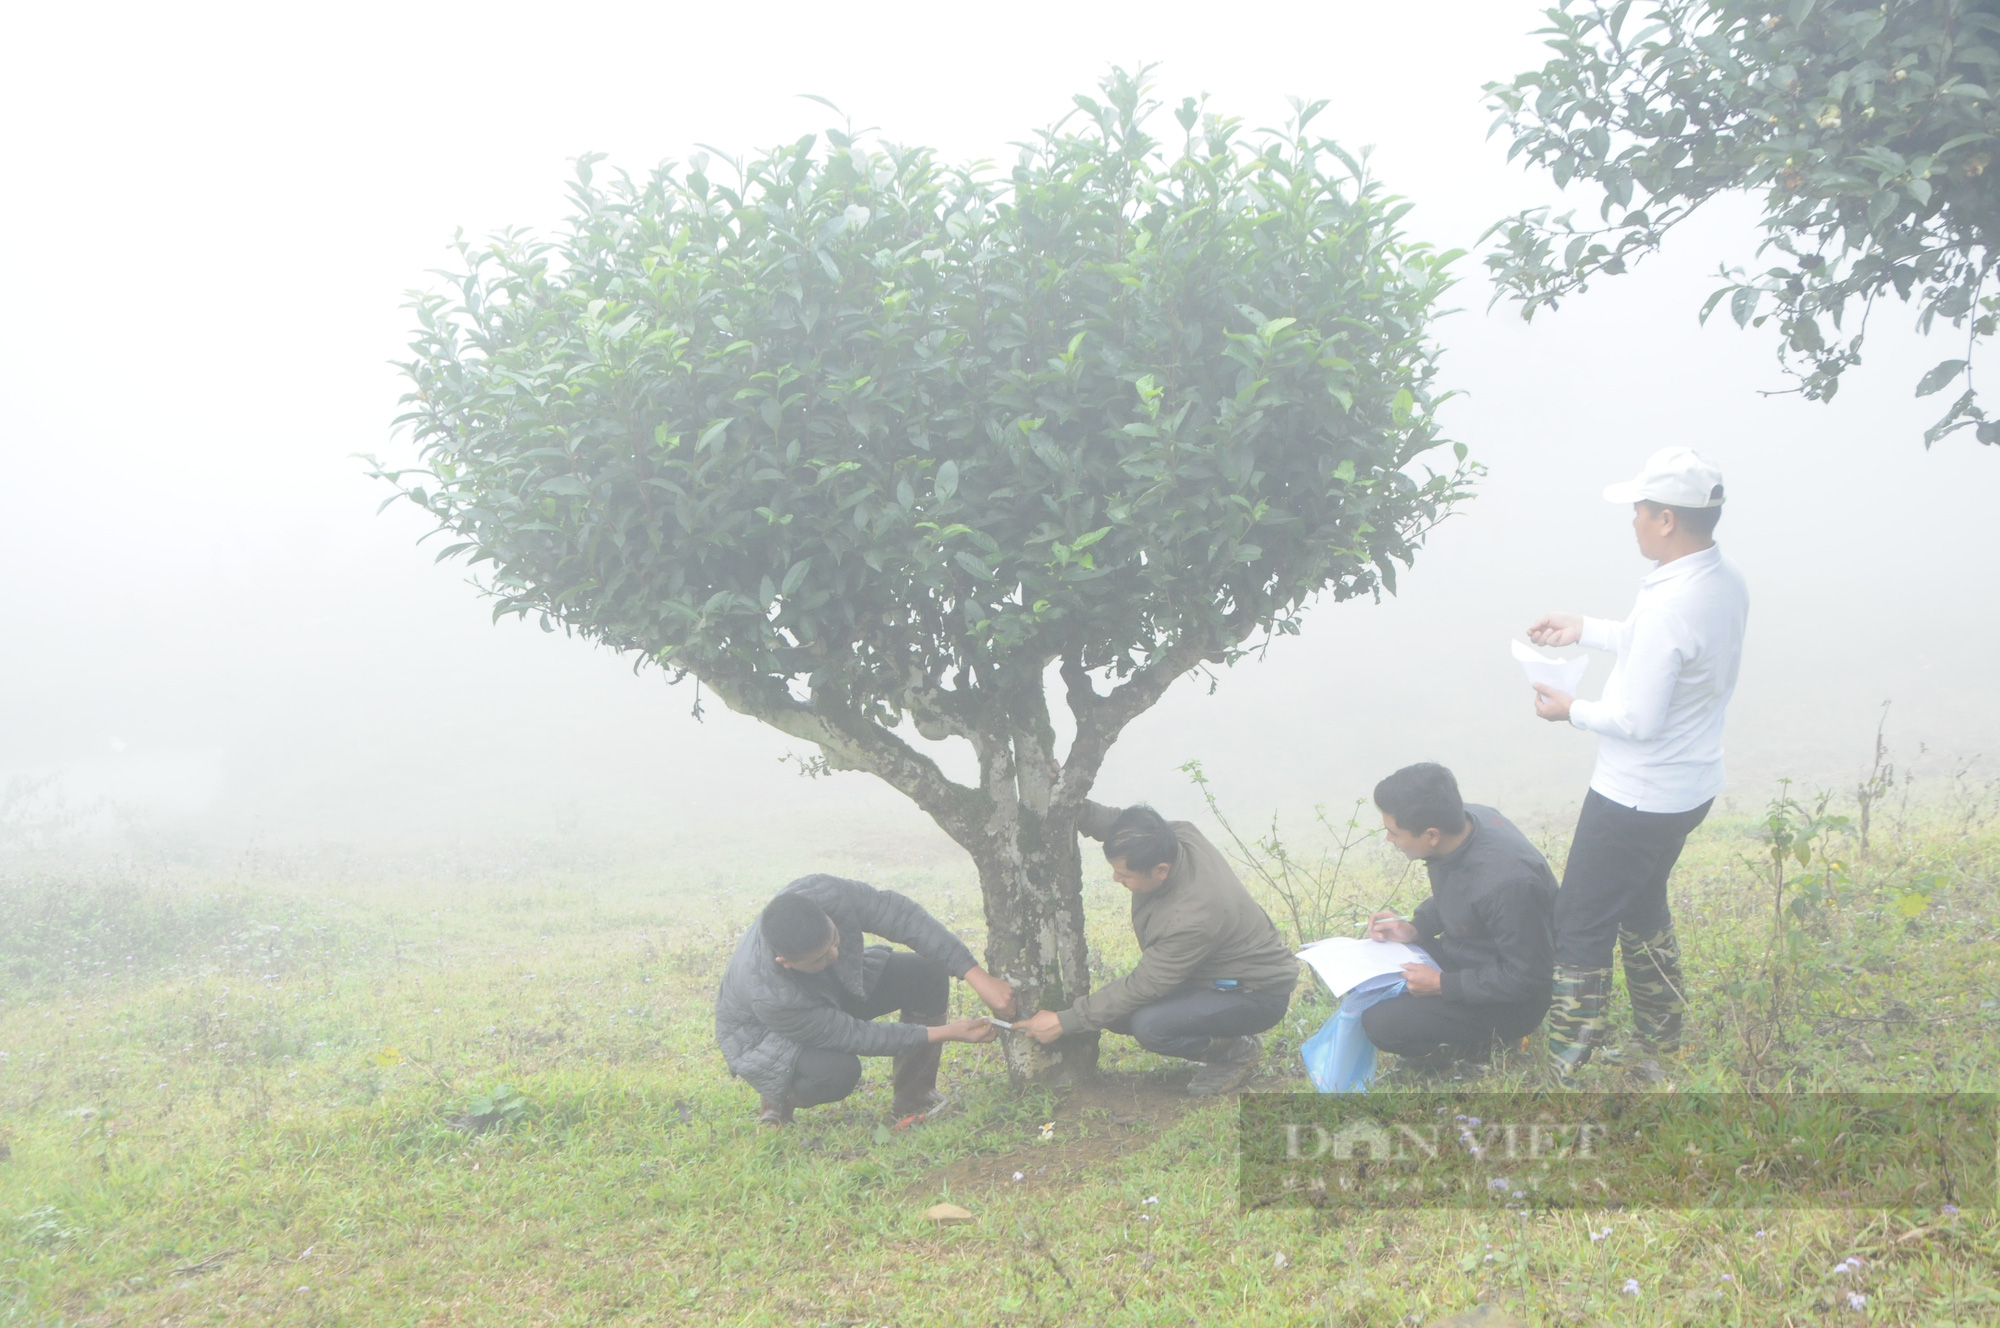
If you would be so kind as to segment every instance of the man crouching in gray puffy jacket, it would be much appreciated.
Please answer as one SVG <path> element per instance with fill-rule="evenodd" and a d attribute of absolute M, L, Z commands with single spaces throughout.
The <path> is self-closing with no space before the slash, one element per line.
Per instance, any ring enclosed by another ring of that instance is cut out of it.
<path fill-rule="evenodd" d="M 959 975 L 1003 1019 L 1013 1015 L 1012 986 L 979 968 L 965 945 L 919 905 L 904 896 L 846 879 L 817 874 L 790 883 L 774 898 L 737 945 L 717 997 L 717 1038 L 730 1069 L 757 1089 L 761 1099 L 759 1121 L 771 1125 L 790 1124 L 795 1108 L 840 1101 L 853 1092 L 861 1076 L 860 1056 L 893 1056 L 893 1112 L 898 1118 L 929 1113 L 944 1101 L 935 1088 L 943 1041 L 991 1042 L 998 1030 L 982 1017 L 947 1022 L 950 976 Z M 910 946 L 915 953 L 862 943 L 864 932 Z M 898 1023 L 872 1022 L 890 1011 L 900 1011 Z"/>

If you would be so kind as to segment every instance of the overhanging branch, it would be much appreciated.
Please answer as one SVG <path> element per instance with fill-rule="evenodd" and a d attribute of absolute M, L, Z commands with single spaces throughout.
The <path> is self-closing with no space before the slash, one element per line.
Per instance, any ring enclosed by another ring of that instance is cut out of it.
<path fill-rule="evenodd" d="M 811 705 L 797 701 L 780 688 L 760 679 L 746 682 L 703 671 L 696 674 L 730 708 L 818 746 L 833 768 L 860 770 L 874 775 L 909 797 L 959 843 L 971 850 L 981 830 L 980 808 L 987 798 L 979 791 L 948 779 L 931 759 L 870 720 L 838 711 L 819 698 Z"/>
<path fill-rule="evenodd" d="M 1094 782 L 1106 754 L 1127 724 L 1156 703 L 1177 679 L 1204 661 L 1221 661 L 1224 651 L 1183 643 L 1168 648 L 1107 694 L 1097 693 L 1079 659 L 1066 654 L 1061 668 L 1077 731 L 1053 794 L 1053 805 L 1066 811 L 1078 806 Z"/>

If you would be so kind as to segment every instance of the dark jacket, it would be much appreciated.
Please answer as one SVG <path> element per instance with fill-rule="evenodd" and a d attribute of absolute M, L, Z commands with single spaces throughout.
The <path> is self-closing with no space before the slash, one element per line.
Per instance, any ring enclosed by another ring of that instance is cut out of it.
<path fill-rule="evenodd" d="M 1557 883 L 1544 857 L 1513 824 L 1491 807 L 1466 805 L 1471 832 L 1465 843 L 1448 856 L 1427 860 L 1432 895 L 1417 908 L 1412 919 L 1422 944 L 1440 964 L 1442 996 L 1472 1004 L 1508 1004 L 1549 999 L 1554 971 L 1554 901 Z"/>
<path fill-rule="evenodd" d="M 840 957 L 821 974 L 798 974 L 779 965 L 754 921 L 740 940 L 723 978 L 716 1006 L 716 1036 L 730 1069 L 769 1099 L 781 1100 L 789 1089 L 800 1050 L 809 1047 L 867 1055 L 893 1055 L 927 1045 L 929 1032 L 921 1025 L 861 1020 L 841 1010 L 834 991 L 843 990 L 857 1001 L 878 982 L 889 951 L 882 947 L 863 947 L 863 932 L 907 945 L 960 977 L 975 965 L 968 948 L 918 904 L 899 894 L 841 878 L 816 874 L 791 882 L 781 893 L 801 893 L 814 900 L 837 926 Z"/>
<path fill-rule="evenodd" d="M 1298 962 L 1260 905 L 1248 893 L 1221 852 L 1191 823 L 1169 822 L 1180 847 L 1167 881 L 1156 890 L 1132 895 L 1131 922 L 1141 948 L 1140 960 L 1130 973 L 1097 989 L 1058 1015 L 1065 1033 L 1100 1028 L 1174 992 L 1183 983 L 1233 979 L 1249 990 L 1289 993 L 1297 982 Z M 1100 840 L 1109 833 L 1120 811 L 1087 801 L 1078 822 L 1079 833 Z"/>

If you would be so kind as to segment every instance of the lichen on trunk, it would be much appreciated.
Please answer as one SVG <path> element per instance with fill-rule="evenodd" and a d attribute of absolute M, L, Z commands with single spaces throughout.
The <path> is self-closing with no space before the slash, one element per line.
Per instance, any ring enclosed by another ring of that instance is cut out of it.
<path fill-rule="evenodd" d="M 1016 827 L 1011 850 L 974 855 L 980 876 L 987 925 L 986 967 L 1015 986 L 1019 1014 L 1065 1009 L 1090 988 L 1079 858 L 1073 817 L 1058 822 L 1030 814 Z M 1017 1082 L 1069 1083 L 1095 1072 L 1099 1036 L 1092 1032 L 1065 1037 L 1046 1047 L 1021 1034 L 1003 1039 L 1010 1076 Z"/>

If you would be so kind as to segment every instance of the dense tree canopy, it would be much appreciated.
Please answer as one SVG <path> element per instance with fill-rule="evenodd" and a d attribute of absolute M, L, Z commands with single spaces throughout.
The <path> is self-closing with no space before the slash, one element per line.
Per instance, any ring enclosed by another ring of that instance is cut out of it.
<path fill-rule="evenodd" d="M 828 130 L 714 175 L 709 160 L 605 179 L 584 159 L 566 233 L 466 246 L 453 290 L 420 298 L 408 416 L 423 465 L 391 476 L 455 541 L 443 551 L 488 564 L 497 613 L 527 613 L 694 677 L 733 707 L 817 745 L 825 766 L 872 771 L 912 797 L 980 862 L 996 971 L 1039 971 L 1044 988 L 1085 983 L 1073 817 L 1119 730 L 1197 664 L 1229 659 L 1257 636 L 1294 631 L 1309 600 L 1376 593 L 1463 491 L 1467 466 L 1413 474 L 1412 463 L 1437 444 L 1434 349 L 1425 330 L 1451 260 L 1399 235 L 1405 205 L 1384 195 L 1355 159 L 1306 129 L 1317 106 L 1247 144 L 1237 124 L 1182 105 L 1183 147 L 1172 154 L 1147 133 L 1143 87 L 1122 73 L 1028 146 L 1005 177 L 941 165 L 933 155 Z M 979 760 L 976 786 L 951 780 L 901 727 L 968 740 Z M 1045 678 L 1058 664 L 1077 729 L 1059 774 Z"/>
<path fill-rule="evenodd" d="M 1517 154 L 1549 169 L 1558 185 L 1588 179 L 1604 191 L 1597 226 L 1536 210 L 1501 224 L 1504 241 L 1486 260 L 1502 290 L 1522 300 L 1524 317 L 1656 248 L 1667 232 L 1716 195 L 1740 189 L 1764 193 L 1764 252 L 1780 260 L 1762 273 L 1729 272 L 1702 312 L 1704 317 L 1725 299 L 1738 325 L 1776 321 L 1781 356 L 1808 399 L 1832 399 L 1845 369 L 1860 362 L 1869 311 L 1885 293 L 1916 305 L 1921 330 L 1951 329 L 1963 345 L 1921 378 L 1918 396 L 1953 390 L 1951 406 L 1925 436 L 1926 445 L 1968 426 L 1982 443 L 2000 443 L 2000 420 L 1988 420 L 1972 385 L 1975 352 L 2000 322 L 2000 291 L 1993 282 L 2000 217 L 2000 100 L 2000 0 L 1658 0 L 1650 5 L 1565 0 L 1547 12 L 1553 60 L 1489 91 Z"/>

